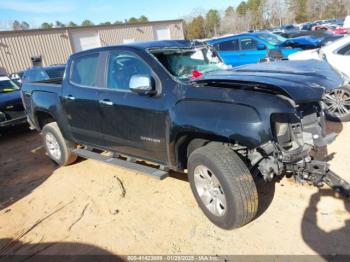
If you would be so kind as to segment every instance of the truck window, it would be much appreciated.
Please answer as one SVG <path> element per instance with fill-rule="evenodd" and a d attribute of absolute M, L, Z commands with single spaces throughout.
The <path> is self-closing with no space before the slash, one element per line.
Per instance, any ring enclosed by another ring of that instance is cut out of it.
<path fill-rule="evenodd" d="M 236 40 L 231 40 L 222 42 L 220 43 L 214 44 L 215 49 L 218 51 L 239 51 L 239 44 L 238 40 L 234 39 Z"/>
<path fill-rule="evenodd" d="M 241 50 L 257 50 L 257 46 L 258 42 L 254 39 L 250 38 L 242 38 L 240 41 L 241 46 Z"/>
<path fill-rule="evenodd" d="M 49 77 L 46 73 L 46 72 L 40 69 L 34 69 L 32 70 L 26 71 L 24 75 L 24 81 L 29 82 L 35 82 L 39 81 L 48 80 L 49 78 Z"/>
<path fill-rule="evenodd" d="M 350 54 L 350 44 L 347 45 L 339 50 L 338 53 L 340 55 L 345 55 L 349 56 Z"/>
<path fill-rule="evenodd" d="M 96 86 L 96 72 L 98 61 L 99 53 L 94 53 L 96 54 L 92 54 L 79 57 L 74 59 L 72 62 L 71 74 L 70 81 L 75 84 L 83 86 L 89 86 L 91 87 Z"/>
<path fill-rule="evenodd" d="M 136 74 L 151 75 L 151 70 L 149 66 L 145 62 L 135 55 L 130 52 L 111 52 L 108 63 L 107 88 L 111 89 L 115 89 L 127 91 L 129 90 L 129 83 L 132 76 Z"/>

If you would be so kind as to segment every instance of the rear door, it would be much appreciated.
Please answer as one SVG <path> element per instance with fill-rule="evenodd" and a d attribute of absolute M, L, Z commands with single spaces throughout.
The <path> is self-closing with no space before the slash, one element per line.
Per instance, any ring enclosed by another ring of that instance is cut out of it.
<path fill-rule="evenodd" d="M 167 121 L 167 111 L 165 108 L 164 97 L 160 94 L 153 96 L 143 95 L 132 92 L 129 88 L 130 79 L 134 74 L 148 75 L 153 77 L 157 89 L 160 90 L 160 82 L 155 80 L 155 76 L 151 68 L 142 58 L 132 51 L 114 50 L 108 54 L 107 64 L 106 87 L 101 93 L 101 111 L 103 112 L 102 125 L 106 147 L 113 151 L 158 162 L 166 162 L 166 154 L 165 142 Z"/>
<path fill-rule="evenodd" d="M 251 37 L 243 37 L 241 38 L 240 39 L 240 55 L 241 61 L 244 61 L 244 64 L 250 64 L 259 62 L 261 59 L 267 56 L 267 49 L 263 50 L 258 50 L 257 46 L 259 45 L 257 44 L 262 44 L 264 43 L 260 43 L 255 39 Z"/>
<path fill-rule="evenodd" d="M 63 108 L 65 112 L 71 133 L 76 141 L 85 144 L 99 146 L 104 146 L 104 141 L 101 126 L 102 125 L 99 98 L 99 92 L 101 88 L 101 82 L 100 84 L 101 74 L 99 64 L 101 60 L 99 53 L 89 53 L 73 58 L 67 71 L 66 81 L 64 83 L 62 96 L 61 96 Z"/>
<path fill-rule="evenodd" d="M 237 39 L 231 39 L 218 43 L 214 44 L 214 48 L 218 51 L 222 59 L 225 63 L 229 65 L 236 66 L 243 64 L 241 60 L 239 46 L 239 40 Z"/>

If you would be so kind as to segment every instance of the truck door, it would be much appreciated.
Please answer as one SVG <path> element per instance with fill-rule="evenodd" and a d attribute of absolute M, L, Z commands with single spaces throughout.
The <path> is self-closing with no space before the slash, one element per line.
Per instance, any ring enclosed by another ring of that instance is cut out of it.
<path fill-rule="evenodd" d="M 242 37 L 244 38 L 240 38 L 240 55 L 243 62 L 244 60 L 244 64 L 249 64 L 256 63 L 260 61 L 260 59 L 265 58 L 267 55 L 268 51 L 267 49 L 261 50 L 258 49 L 258 44 L 262 45 L 264 44 L 258 42 L 256 39 L 249 37 Z"/>
<path fill-rule="evenodd" d="M 103 122 L 102 126 L 106 145 L 106 147 L 114 151 L 149 160 L 166 161 L 166 142 L 165 142 L 167 111 L 165 108 L 164 101 L 161 95 L 157 96 L 151 96 L 134 93 L 129 88 L 129 83 L 132 76 L 138 74 L 151 76 L 153 74 L 150 66 L 141 58 L 133 52 L 129 51 L 111 51 L 108 56 L 106 63 L 107 63 L 106 88 L 101 93 L 101 111 L 104 113 L 102 118 Z"/>
<path fill-rule="evenodd" d="M 67 75 L 63 87 L 62 96 L 61 96 L 63 108 L 72 134 L 76 142 L 90 145 L 103 146 L 104 140 L 101 131 L 101 114 L 99 100 L 99 78 L 98 65 L 100 60 L 98 53 L 89 53 L 73 58 L 67 71 Z"/>

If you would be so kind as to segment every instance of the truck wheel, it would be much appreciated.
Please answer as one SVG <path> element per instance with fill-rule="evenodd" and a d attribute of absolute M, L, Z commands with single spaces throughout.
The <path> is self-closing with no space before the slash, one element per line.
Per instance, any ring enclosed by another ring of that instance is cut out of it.
<path fill-rule="evenodd" d="M 345 122 L 350 121 L 350 88 L 349 86 L 345 86 L 335 89 L 331 90 L 330 92 L 326 93 L 324 100 L 326 117 L 328 120 Z"/>
<path fill-rule="evenodd" d="M 240 227 L 251 221 L 256 215 L 258 207 L 258 196 L 256 186 L 252 176 L 246 165 L 234 151 L 224 145 L 217 143 L 211 143 L 193 151 L 190 156 L 188 163 L 189 179 L 192 191 L 198 204 L 209 220 L 219 227 L 225 229 L 231 229 Z"/>
<path fill-rule="evenodd" d="M 43 142 L 47 153 L 52 160 L 58 164 L 62 166 L 66 166 L 76 161 L 77 157 L 72 151 L 74 148 L 74 144 L 64 139 L 60 130 L 56 122 L 52 122 L 47 124 L 43 127 L 42 132 Z"/>

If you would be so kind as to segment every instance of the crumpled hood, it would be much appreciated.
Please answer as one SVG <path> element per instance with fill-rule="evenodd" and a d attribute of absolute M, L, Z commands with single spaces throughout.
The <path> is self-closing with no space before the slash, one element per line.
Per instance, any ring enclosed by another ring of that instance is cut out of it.
<path fill-rule="evenodd" d="M 242 66 L 227 70 L 218 71 L 206 74 L 194 80 L 194 82 L 200 83 L 207 82 L 209 83 L 214 81 L 231 82 L 241 83 L 241 82 L 262 84 L 273 91 L 279 91 L 285 93 L 297 103 L 303 103 L 313 101 L 320 101 L 325 90 L 330 90 L 344 85 L 344 79 L 325 62 L 316 60 L 308 60 L 306 61 L 281 61 L 265 63 L 251 64 Z"/>
<path fill-rule="evenodd" d="M 290 38 L 285 41 L 285 42 L 280 45 L 284 47 L 287 46 L 291 45 L 308 46 L 313 46 L 317 47 L 320 43 L 322 40 L 322 39 L 312 36 L 300 36 L 298 37 Z"/>

